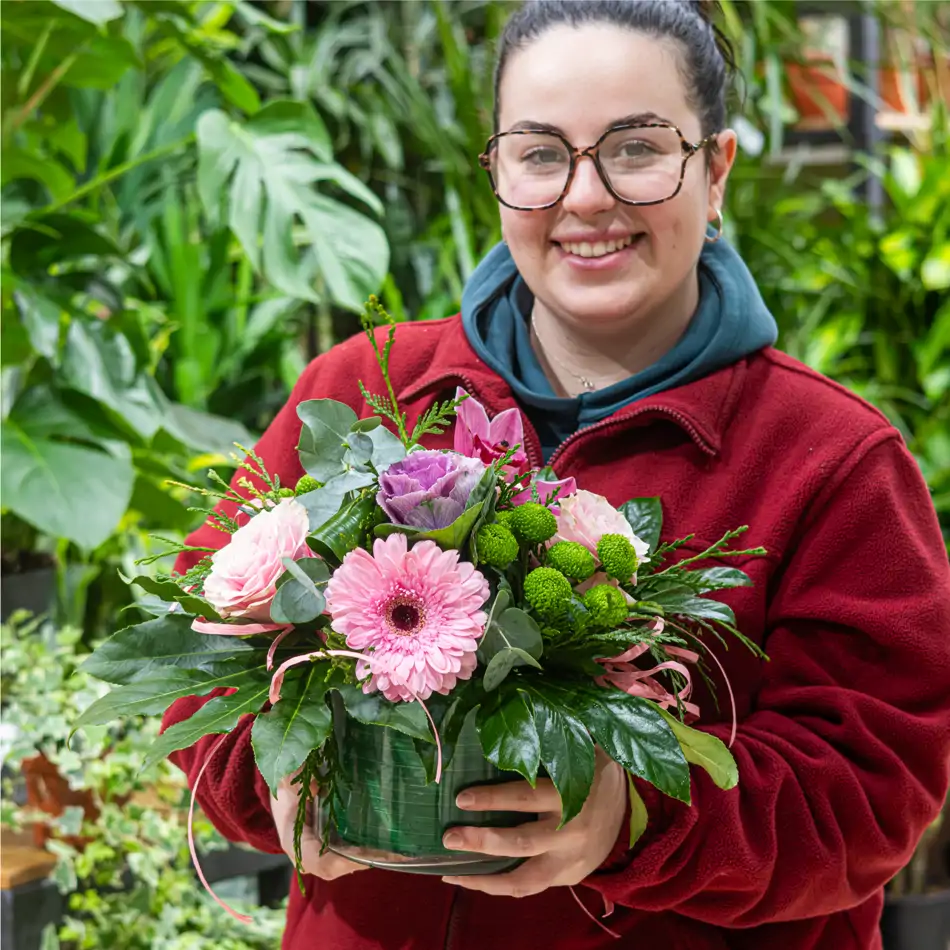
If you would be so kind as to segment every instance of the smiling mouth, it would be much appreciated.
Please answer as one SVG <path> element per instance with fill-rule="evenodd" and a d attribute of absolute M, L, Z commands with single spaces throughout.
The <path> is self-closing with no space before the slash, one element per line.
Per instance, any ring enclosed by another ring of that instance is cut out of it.
<path fill-rule="evenodd" d="M 627 248 L 642 237 L 642 233 L 610 241 L 586 242 L 554 242 L 566 252 L 584 258 L 594 258 L 603 257 Z"/>

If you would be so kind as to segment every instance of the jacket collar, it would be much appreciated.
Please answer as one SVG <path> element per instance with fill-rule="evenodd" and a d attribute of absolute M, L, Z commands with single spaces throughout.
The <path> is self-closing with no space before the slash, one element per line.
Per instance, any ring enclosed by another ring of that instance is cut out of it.
<path fill-rule="evenodd" d="M 637 419 L 662 418 L 676 424 L 707 454 L 715 456 L 721 451 L 724 432 L 731 420 L 745 380 L 747 360 L 743 359 L 734 364 L 688 384 L 646 397 L 620 409 L 607 419 L 581 430 L 575 438 L 582 439 L 585 432 L 609 426 L 614 432 Z M 398 397 L 406 402 L 460 385 L 467 390 L 484 405 L 491 417 L 518 404 L 508 384 L 484 363 L 470 346 L 460 320 L 457 316 L 450 320 L 427 369 L 403 388 Z"/>

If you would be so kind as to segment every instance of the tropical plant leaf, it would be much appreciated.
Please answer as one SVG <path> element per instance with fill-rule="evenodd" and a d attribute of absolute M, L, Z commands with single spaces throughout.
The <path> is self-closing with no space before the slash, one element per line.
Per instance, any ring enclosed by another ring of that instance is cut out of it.
<path fill-rule="evenodd" d="M 348 714 L 363 724 L 389 727 L 414 738 L 429 742 L 434 742 L 428 720 L 422 707 L 417 703 L 390 702 L 379 693 L 365 694 L 359 686 L 351 685 L 333 687 L 340 695 Z"/>
<path fill-rule="evenodd" d="M 222 110 L 207 110 L 196 125 L 199 147 L 199 193 L 208 214 L 217 217 L 222 195 L 228 194 L 230 224 L 249 258 L 284 294 L 316 302 L 320 298 L 314 286 L 308 257 L 299 253 L 293 236 L 296 222 L 301 221 L 323 283 L 335 303 L 358 311 L 366 297 L 378 289 L 388 269 L 389 248 L 382 228 L 367 216 L 314 190 L 315 184 L 328 180 L 379 215 L 382 209 L 379 200 L 364 184 L 332 160 L 329 138 L 321 120 L 308 103 L 279 100 L 267 104 L 243 125 L 231 120 Z"/>
<path fill-rule="evenodd" d="M 656 550 L 662 530 L 662 506 L 659 497 L 633 499 L 620 506 L 619 510 L 631 526 L 636 536 L 647 543 L 651 552 Z"/>
<path fill-rule="evenodd" d="M 227 733 L 233 730 L 243 715 L 258 713 L 268 696 L 270 685 L 269 676 L 264 676 L 255 683 L 228 695 L 215 697 L 201 707 L 188 719 L 171 726 L 153 743 L 145 757 L 142 768 L 143 772 L 175 751 L 190 747 L 207 735 Z"/>
<path fill-rule="evenodd" d="M 540 742 L 531 707 L 525 693 L 520 690 L 506 689 L 491 693 L 481 704 L 476 715 L 476 726 L 485 757 L 499 769 L 518 772 L 534 787 L 540 760 Z"/>
<path fill-rule="evenodd" d="M 188 670 L 213 670 L 217 664 L 241 654 L 253 655 L 253 647 L 238 637 L 212 635 L 197 633 L 191 629 L 192 617 L 179 614 L 167 614 L 160 617 L 122 629 L 100 645 L 81 667 L 82 671 L 112 684 L 124 685 L 164 667 L 177 667 Z"/>
<path fill-rule="evenodd" d="M 752 579 L 743 571 L 736 568 L 724 566 L 717 566 L 691 571 L 685 571 L 684 575 L 697 593 L 706 593 L 718 590 L 748 586 L 752 586 Z"/>
<path fill-rule="evenodd" d="M 441 746 L 443 769 L 447 768 L 452 759 L 457 741 L 468 717 L 484 698 L 484 692 L 477 679 L 471 679 L 458 684 L 449 698 L 434 694 L 426 702 L 439 730 Z M 428 783 L 434 781 L 436 770 L 437 749 L 430 736 L 425 743 L 416 742 L 416 748 L 425 769 Z"/>
<path fill-rule="evenodd" d="M 127 508 L 132 493 L 135 471 L 129 457 L 118 457 L 87 447 L 31 437 L 19 426 L 8 420 L 0 426 L 3 460 L 0 470 L 0 493 L 5 507 L 50 536 L 69 539 L 86 550 L 94 549 L 106 540 L 115 529 Z"/>
<path fill-rule="evenodd" d="M 252 745 L 258 769 L 274 794 L 281 779 L 299 768 L 312 751 L 321 747 L 331 733 L 332 717 L 326 701 L 327 686 L 325 680 L 326 664 L 308 664 L 303 674 L 285 679 L 280 700 L 268 711 L 256 717 L 252 730 Z"/>

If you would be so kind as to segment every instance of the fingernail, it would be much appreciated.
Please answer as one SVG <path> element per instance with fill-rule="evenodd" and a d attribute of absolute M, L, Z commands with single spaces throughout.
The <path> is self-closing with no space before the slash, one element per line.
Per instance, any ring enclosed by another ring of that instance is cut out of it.
<path fill-rule="evenodd" d="M 463 841 L 461 834 L 450 831 L 444 835 L 443 843 L 446 848 L 454 849 L 458 848 L 462 845 Z"/>
<path fill-rule="evenodd" d="M 463 808 L 468 807 L 473 805 L 475 801 L 475 794 L 469 791 L 462 791 L 457 797 L 456 802 L 458 807 Z"/>

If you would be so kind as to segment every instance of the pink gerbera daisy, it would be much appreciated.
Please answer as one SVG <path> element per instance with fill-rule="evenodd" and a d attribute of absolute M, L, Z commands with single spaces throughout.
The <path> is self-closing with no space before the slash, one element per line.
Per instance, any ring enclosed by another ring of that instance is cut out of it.
<path fill-rule="evenodd" d="M 357 674 L 361 679 L 370 675 L 363 688 L 367 693 L 379 690 L 391 701 L 425 699 L 435 692 L 447 695 L 460 679 L 469 679 L 476 666 L 475 652 L 488 617 L 482 608 L 489 596 L 488 580 L 468 562 L 460 561 L 457 550 L 442 551 L 434 542 L 426 540 L 409 549 L 404 534 L 395 534 L 375 542 L 372 555 L 360 548 L 348 553 L 326 587 L 327 606 L 335 630 L 345 636 L 349 648 L 367 653 L 367 660 L 357 662 Z"/>

